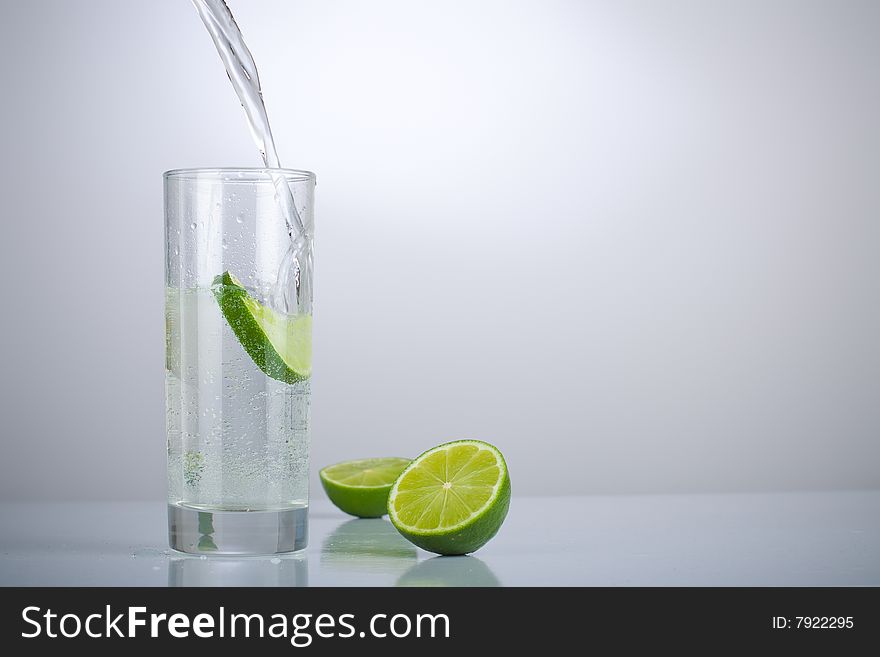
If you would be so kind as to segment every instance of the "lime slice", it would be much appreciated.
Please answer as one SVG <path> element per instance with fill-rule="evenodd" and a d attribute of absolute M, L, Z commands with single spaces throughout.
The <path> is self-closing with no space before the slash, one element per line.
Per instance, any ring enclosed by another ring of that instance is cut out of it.
<path fill-rule="evenodd" d="M 271 378 L 288 383 L 294 383 L 308 379 L 311 374 L 311 335 L 312 320 L 310 315 L 286 315 L 261 304 L 252 297 L 236 278 L 227 271 L 213 279 L 212 290 L 224 317 L 244 349 L 260 370 Z"/>
<path fill-rule="evenodd" d="M 391 521 L 404 537 L 425 550 L 446 555 L 458 555 L 472 552 L 480 548 L 497 533 L 507 514 L 510 502 L 511 486 L 506 464 L 499 450 L 490 444 L 475 440 L 463 440 L 444 444 L 427 451 L 415 459 L 402 473 L 395 483 L 389 495 L 388 508 Z"/>
<path fill-rule="evenodd" d="M 166 370 L 181 379 L 180 359 L 180 290 L 175 287 L 166 287 L 165 296 L 166 356 Z"/>
<path fill-rule="evenodd" d="M 322 484 L 330 500 L 343 511 L 352 515 L 364 518 L 380 517 L 386 513 L 389 491 L 397 478 L 410 462 L 410 459 L 394 457 L 347 461 L 326 467 L 319 472 Z"/>

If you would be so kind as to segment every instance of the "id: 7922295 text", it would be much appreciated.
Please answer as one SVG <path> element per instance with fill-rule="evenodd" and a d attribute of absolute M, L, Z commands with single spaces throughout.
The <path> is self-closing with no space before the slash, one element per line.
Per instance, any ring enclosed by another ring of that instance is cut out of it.
<path fill-rule="evenodd" d="M 850 616 L 796 616 L 792 617 L 774 616 L 772 620 L 772 629 L 852 629 L 854 626 L 854 617 Z"/>

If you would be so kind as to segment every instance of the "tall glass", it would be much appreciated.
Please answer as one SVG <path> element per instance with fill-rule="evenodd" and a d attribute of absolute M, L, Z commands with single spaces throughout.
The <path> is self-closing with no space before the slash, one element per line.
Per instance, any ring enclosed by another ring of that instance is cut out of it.
<path fill-rule="evenodd" d="M 300 550 L 307 545 L 311 347 L 311 243 L 315 178 L 311 172 L 276 169 L 191 169 L 165 172 L 166 392 L 169 543 L 177 551 L 204 554 L 272 554 Z M 294 248 L 278 186 L 287 181 L 305 230 Z"/>

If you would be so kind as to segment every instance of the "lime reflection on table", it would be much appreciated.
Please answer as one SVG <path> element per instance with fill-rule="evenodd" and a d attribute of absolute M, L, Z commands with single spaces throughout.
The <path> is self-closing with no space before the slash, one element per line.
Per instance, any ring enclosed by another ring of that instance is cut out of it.
<path fill-rule="evenodd" d="M 474 556 L 439 556 L 421 561 L 409 569 L 398 580 L 395 586 L 404 587 L 500 587 L 501 583 L 486 563 Z"/>
<path fill-rule="evenodd" d="M 474 556 L 436 557 L 418 560 L 419 552 L 416 547 L 400 535 L 387 519 L 377 519 L 353 519 L 339 525 L 322 543 L 321 556 L 321 568 L 340 574 L 389 574 L 398 576 L 394 586 L 417 587 L 495 587 L 502 585 L 487 564 Z"/>
<path fill-rule="evenodd" d="M 417 560 L 417 549 L 400 535 L 387 519 L 377 518 L 375 519 L 353 519 L 343 523 L 325 538 L 322 544 L 320 563 L 322 568 L 339 573 L 352 572 L 402 574 Z"/>

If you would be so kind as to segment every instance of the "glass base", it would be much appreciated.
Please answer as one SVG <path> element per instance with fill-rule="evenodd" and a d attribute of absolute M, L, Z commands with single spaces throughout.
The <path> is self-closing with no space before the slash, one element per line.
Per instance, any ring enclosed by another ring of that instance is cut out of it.
<path fill-rule="evenodd" d="M 204 510 L 172 504 L 168 504 L 169 545 L 172 549 L 189 554 L 210 555 L 265 555 L 295 552 L 306 548 L 308 539 L 307 506 L 265 511 L 230 511 Z"/>

